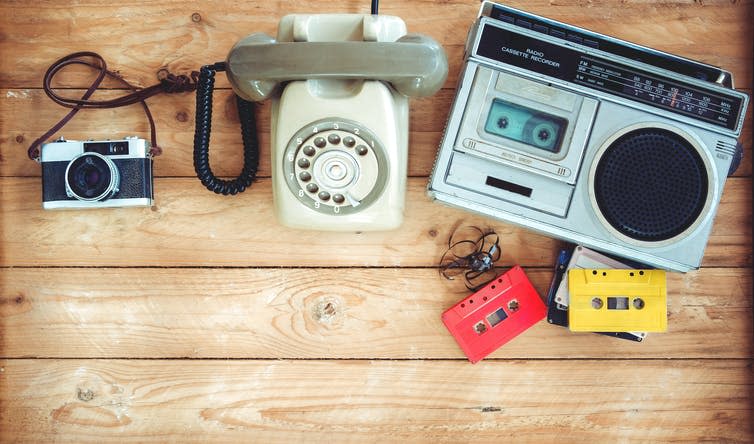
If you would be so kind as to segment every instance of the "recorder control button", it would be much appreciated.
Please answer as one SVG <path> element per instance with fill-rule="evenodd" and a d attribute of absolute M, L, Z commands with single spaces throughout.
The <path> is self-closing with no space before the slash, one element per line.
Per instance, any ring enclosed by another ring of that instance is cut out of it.
<path fill-rule="evenodd" d="M 302 171 L 299 175 L 300 180 L 307 182 L 310 180 L 311 180 L 311 174 L 305 171 L 303 173 Z"/>
<path fill-rule="evenodd" d="M 328 201 L 330 198 L 330 194 L 326 191 L 320 191 L 318 195 L 319 198 L 324 201 Z"/>
<path fill-rule="evenodd" d="M 304 158 L 300 158 L 297 163 L 299 167 L 304 168 L 308 168 L 310 165 L 310 163 L 308 159 Z"/>
<path fill-rule="evenodd" d="M 364 145 L 360 145 L 356 147 L 356 153 L 361 156 L 363 156 L 367 154 L 368 152 L 368 148 Z"/>
<path fill-rule="evenodd" d="M 314 140 L 313 144 L 319 148 L 322 148 L 326 146 L 326 142 L 324 138 L 322 137 L 316 137 Z"/>
<path fill-rule="evenodd" d="M 306 186 L 306 190 L 311 193 L 315 193 L 319 190 L 318 186 L 314 183 L 310 183 Z"/>
<path fill-rule="evenodd" d="M 334 134 L 330 134 L 327 139 L 330 144 L 336 145 L 340 143 L 341 139 L 339 135 L 332 133 Z"/>
<path fill-rule="evenodd" d="M 573 34 L 568 34 L 567 36 L 567 40 L 568 40 L 575 43 L 579 43 L 579 44 L 583 43 L 583 38 L 577 35 Z"/>
<path fill-rule="evenodd" d="M 314 156 L 316 153 L 316 149 L 310 145 L 308 145 L 303 148 L 303 153 L 308 156 Z"/>
<path fill-rule="evenodd" d="M 343 142 L 346 147 L 351 148 L 355 145 L 356 142 L 354 138 L 350 136 L 346 136 L 345 138 L 344 136 Z"/>
<path fill-rule="evenodd" d="M 584 44 L 587 46 L 594 48 L 599 48 L 599 42 L 589 39 L 584 39 Z"/>
<path fill-rule="evenodd" d="M 344 202 L 345 201 L 345 197 L 341 194 L 335 194 L 332 196 L 333 202 L 334 202 L 339 204 Z"/>

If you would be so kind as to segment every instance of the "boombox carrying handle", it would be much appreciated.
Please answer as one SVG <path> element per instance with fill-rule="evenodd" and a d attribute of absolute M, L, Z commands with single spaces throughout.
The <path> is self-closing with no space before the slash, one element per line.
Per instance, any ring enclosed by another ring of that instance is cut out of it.
<path fill-rule="evenodd" d="M 236 93 L 248 101 L 262 101 L 273 93 L 279 82 L 298 80 L 321 79 L 362 79 L 381 80 L 391 83 L 398 92 L 408 96 L 429 96 L 438 91 L 446 80 L 448 69 L 447 59 L 441 46 L 429 37 L 417 34 L 407 34 L 395 42 L 359 42 L 353 41 L 331 42 L 278 42 L 265 34 L 257 33 L 244 38 L 233 47 L 227 58 L 228 77 Z"/>

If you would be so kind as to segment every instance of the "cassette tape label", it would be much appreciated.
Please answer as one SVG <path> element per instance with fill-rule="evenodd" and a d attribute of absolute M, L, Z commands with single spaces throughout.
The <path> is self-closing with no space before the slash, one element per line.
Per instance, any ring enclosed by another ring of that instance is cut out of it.
<path fill-rule="evenodd" d="M 560 151 L 564 130 L 567 124 L 566 119 L 536 111 L 516 104 L 506 102 L 499 99 L 494 99 L 484 127 L 485 131 L 491 134 L 520 142 L 535 148 L 555 153 Z"/>
<path fill-rule="evenodd" d="M 667 328 L 667 307 L 666 278 L 664 270 L 598 270 L 572 269 L 568 271 L 570 304 L 568 310 L 569 326 L 572 331 L 635 331 L 664 332 Z"/>
<path fill-rule="evenodd" d="M 622 263 L 582 246 L 575 246 L 573 251 L 561 250 L 547 297 L 548 311 L 547 319 L 550 324 L 565 327 L 569 327 L 568 318 L 568 270 L 576 268 L 608 268 L 627 269 L 632 267 Z M 646 336 L 646 332 L 593 332 L 603 335 L 637 342 L 641 342 Z M 603 306 L 600 298 L 592 301 L 592 308 Z"/>
<path fill-rule="evenodd" d="M 516 266 L 477 292 L 461 301 L 443 313 L 442 320 L 470 361 L 476 363 L 545 317 L 546 307 L 521 268 Z"/>

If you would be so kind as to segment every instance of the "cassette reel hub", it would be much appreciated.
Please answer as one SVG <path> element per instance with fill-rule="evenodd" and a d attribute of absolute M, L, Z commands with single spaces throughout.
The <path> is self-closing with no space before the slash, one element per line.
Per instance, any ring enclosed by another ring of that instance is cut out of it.
<path fill-rule="evenodd" d="M 335 120 L 325 119 L 311 123 L 296 133 L 287 146 L 283 159 L 283 169 L 288 187 L 299 200 L 313 210 L 326 214 L 350 214 L 375 202 L 385 189 L 388 167 L 384 147 L 377 138 L 369 129 L 354 122 L 343 119 Z"/>

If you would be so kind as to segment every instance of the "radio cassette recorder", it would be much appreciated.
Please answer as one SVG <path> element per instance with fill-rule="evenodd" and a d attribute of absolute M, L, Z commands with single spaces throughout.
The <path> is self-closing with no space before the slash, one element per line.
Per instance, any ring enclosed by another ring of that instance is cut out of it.
<path fill-rule="evenodd" d="M 559 238 L 658 267 L 682 272 L 699 267 L 727 176 L 735 170 L 742 157 L 742 147 L 738 142 L 749 96 L 733 89 L 731 74 L 722 69 L 630 43 L 486 1 L 468 36 L 465 59 L 458 90 L 427 190 L 433 199 L 535 230 Z"/>

